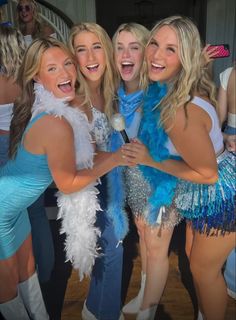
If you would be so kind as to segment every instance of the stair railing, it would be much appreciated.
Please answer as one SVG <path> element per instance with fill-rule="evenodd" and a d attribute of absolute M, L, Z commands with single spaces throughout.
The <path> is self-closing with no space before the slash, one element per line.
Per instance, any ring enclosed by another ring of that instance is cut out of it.
<path fill-rule="evenodd" d="M 58 39 L 65 43 L 66 43 L 69 35 L 70 29 L 73 25 L 73 22 L 60 10 L 54 6 L 43 0 L 38 0 L 39 14 L 42 20 L 46 22 L 48 24 L 54 29 Z M 3 14 L 6 20 L 11 21 L 15 26 L 16 24 L 16 14 L 17 0 L 8 0 L 7 4 L 3 6 Z"/>

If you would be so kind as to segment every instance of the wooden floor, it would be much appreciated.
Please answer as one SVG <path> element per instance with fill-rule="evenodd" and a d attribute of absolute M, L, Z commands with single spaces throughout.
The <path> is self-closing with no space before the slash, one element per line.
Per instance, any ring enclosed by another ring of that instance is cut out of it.
<path fill-rule="evenodd" d="M 194 296 L 191 289 L 187 290 L 183 283 L 187 286 L 188 278 L 183 268 L 184 263 L 180 261 L 180 254 L 181 250 L 172 250 L 170 253 L 170 270 L 168 278 L 167 285 L 156 314 L 156 319 L 161 320 L 194 320 L 194 309 L 198 310 L 194 302 Z M 89 283 L 88 279 L 79 282 L 76 272 L 73 272 L 68 285 L 66 295 L 63 312 L 62 320 L 77 320 L 81 319 L 81 312 L 86 295 Z M 127 294 L 126 301 L 128 301 L 136 295 L 139 289 L 140 279 L 140 260 L 138 256 L 134 260 L 134 266 Z M 236 303 L 230 296 L 225 320 L 236 320 Z M 125 315 L 125 320 L 134 320 L 136 316 Z M 192 296 L 192 301 L 190 297 L 190 296 Z"/>

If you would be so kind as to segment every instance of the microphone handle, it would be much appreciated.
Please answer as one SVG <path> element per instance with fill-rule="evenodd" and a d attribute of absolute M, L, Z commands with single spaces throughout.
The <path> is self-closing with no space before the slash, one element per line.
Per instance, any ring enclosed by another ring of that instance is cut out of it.
<path fill-rule="evenodd" d="M 129 143 L 130 141 L 127 134 L 125 130 L 121 130 L 120 132 L 125 143 Z"/>

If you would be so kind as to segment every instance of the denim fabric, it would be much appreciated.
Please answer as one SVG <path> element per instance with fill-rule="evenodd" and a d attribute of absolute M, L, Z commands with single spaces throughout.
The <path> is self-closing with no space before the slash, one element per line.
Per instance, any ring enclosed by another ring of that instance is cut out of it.
<path fill-rule="evenodd" d="M 123 253 L 123 248 L 122 244 L 117 245 L 118 241 L 115 236 L 112 220 L 106 215 L 107 199 L 107 192 L 106 177 L 102 177 L 102 184 L 98 188 L 100 192 L 99 196 L 100 200 L 100 204 L 103 211 L 99 211 L 97 214 L 97 219 L 96 224 L 101 230 L 102 234 L 98 244 L 102 249 L 103 255 L 99 258 L 97 258 L 93 269 L 90 284 L 90 286 L 86 301 L 86 305 L 88 309 L 97 319 L 108 320 L 118 320 L 120 315 L 121 305 L 121 289 L 122 275 Z"/>
<path fill-rule="evenodd" d="M 227 259 L 225 268 L 224 273 L 225 280 L 227 285 L 228 290 L 229 289 L 236 294 L 236 249 L 233 249 Z"/>
<path fill-rule="evenodd" d="M 0 135 L 0 166 L 4 165 L 7 162 L 8 158 L 8 153 L 9 139 L 9 135 L 7 134 L 5 135 Z"/>
<path fill-rule="evenodd" d="M 49 280 L 54 266 L 54 248 L 52 236 L 49 223 L 44 205 L 44 194 L 42 194 L 31 206 L 27 208 L 31 225 L 32 240 L 37 272 L 40 282 L 45 282 Z"/>
<path fill-rule="evenodd" d="M 232 127 L 228 125 L 227 124 L 224 130 L 224 134 L 225 133 L 229 135 L 236 135 L 236 128 L 234 127 Z"/>

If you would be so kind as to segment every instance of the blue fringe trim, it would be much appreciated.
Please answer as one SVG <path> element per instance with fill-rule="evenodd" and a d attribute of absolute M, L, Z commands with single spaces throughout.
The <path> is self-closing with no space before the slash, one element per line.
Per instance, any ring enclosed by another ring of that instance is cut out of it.
<path fill-rule="evenodd" d="M 218 173 L 219 177 L 217 182 L 212 185 L 208 185 L 196 184 L 181 180 L 177 187 L 176 194 L 174 201 L 177 208 L 184 217 L 193 221 L 194 228 L 200 231 L 209 233 L 211 228 L 224 231 L 224 230 L 233 231 L 235 228 L 235 216 L 236 212 L 235 199 L 236 186 L 235 155 L 226 151 L 217 159 L 218 165 Z"/>

